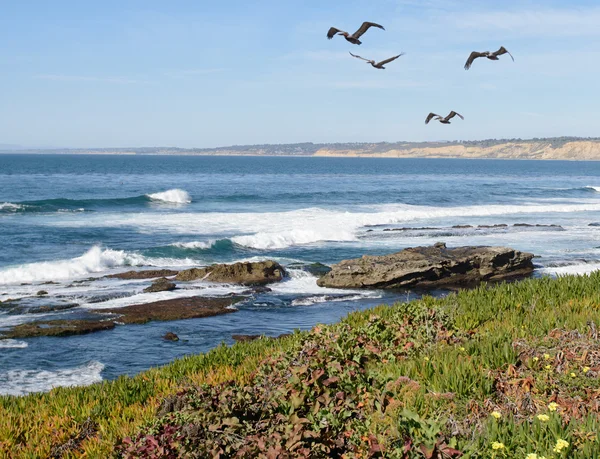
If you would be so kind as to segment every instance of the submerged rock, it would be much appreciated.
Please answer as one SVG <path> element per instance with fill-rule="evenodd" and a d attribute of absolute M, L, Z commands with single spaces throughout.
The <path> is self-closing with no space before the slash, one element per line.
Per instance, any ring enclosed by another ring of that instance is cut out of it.
<path fill-rule="evenodd" d="M 18 325 L 9 330 L 2 333 L 0 338 L 6 338 L 11 339 L 47 336 L 52 337 L 60 337 L 86 334 L 98 331 L 109 330 L 117 326 L 113 321 L 91 320 L 54 320 L 52 321 L 38 321 Z"/>
<path fill-rule="evenodd" d="M 171 270 L 167 269 L 163 269 L 159 270 L 153 270 L 131 271 L 104 276 L 107 278 L 111 278 L 125 280 L 131 280 L 152 279 L 162 277 L 169 277 L 177 275 L 178 271 Z"/>
<path fill-rule="evenodd" d="M 474 285 L 483 281 L 493 282 L 527 276 L 533 272 L 532 254 L 503 247 L 477 247 L 469 246 L 449 249 L 439 243 L 434 246 L 409 248 L 393 254 L 381 256 L 364 256 L 358 259 L 346 260 L 332 267 L 332 271 L 319 279 L 318 286 L 336 288 L 453 288 Z"/>
<path fill-rule="evenodd" d="M 174 342 L 179 341 L 179 338 L 175 333 L 169 332 L 163 336 L 163 340 L 167 341 L 171 341 Z"/>
<path fill-rule="evenodd" d="M 167 291 L 171 291 L 176 288 L 176 284 L 170 281 L 164 277 L 163 277 L 153 282 L 151 286 L 144 289 L 143 291 L 146 293 L 151 293 Z"/>
<path fill-rule="evenodd" d="M 205 279 L 214 282 L 233 283 L 245 285 L 261 285 L 281 281 L 285 274 L 285 269 L 278 263 L 270 260 L 258 262 L 240 262 L 232 264 L 217 264 L 203 268 L 193 268 L 179 272 L 175 279 L 179 281 L 192 281 Z"/>
<path fill-rule="evenodd" d="M 43 296 L 48 295 L 48 292 L 44 290 L 39 290 L 41 291 L 38 291 L 36 295 L 39 296 Z"/>
<path fill-rule="evenodd" d="M 120 317 L 116 319 L 119 323 L 130 324 L 139 324 L 146 323 L 150 321 L 167 321 L 207 317 L 236 312 L 236 310 L 230 307 L 244 299 L 240 297 L 215 298 L 205 297 L 186 297 L 118 308 L 98 310 L 98 312 L 104 314 L 118 314 Z"/>

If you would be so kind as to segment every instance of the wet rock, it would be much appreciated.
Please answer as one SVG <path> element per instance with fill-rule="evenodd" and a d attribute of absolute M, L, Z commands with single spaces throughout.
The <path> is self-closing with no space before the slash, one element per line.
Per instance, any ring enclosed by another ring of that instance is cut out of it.
<path fill-rule="evenodd" d="M 176 284 L 170 281 L 164 277 L 163 277 L 153 282 L 151 286 L 144 289 L 144 293 L 151 293 L 169 291 L 175 290 Z"/>
<path fill-rule="evenodd" d="M 455 225 L 451 227 L 455 229 L 460 229 L 473 228 L 473 226 L 471 225 Z"/>
<path fill-rule="evenodd" d="M 99 313 L 110 314 L 116 314 L 120 316 L 117 320 L 119 323 L 130 324 L 139 324 L 146 323 L 150 321 L 167 321 L 207 317 L 236 312 L 232 306 L 244 299 L 240 297 L 212 298 L 206 297 L 189 297 L 187 298 L 180 298 L 118 308 L 100 310 Z"/>
<path fill-rule="evenodd" d="M 54 320 L 52 321 L 38 321 L 18 325 L 9 330 L 1 333 L 0 338 L 6 338 L 10 339 L 48 336 L 49 337 L 60 337 L 86 334 L 99 331 L 109 330 L 117 326 L 113 321 L 91 320 Z"/>
<path fill-rule="evenodd" d="M 527 227 L 546 228 L 562 228 L 562 226 L 555 224 L 533 224 L 521 223 L 517 223 L 512 226 L 514 227 Z"/>
<path fill-rule="evenodd" d="M 493 225 L 478 225 L 477 228 L 483 228 L 487 229 L 494 228 L 504 228 L 509 226 L 506 224 L 495 224 Z"/>
<path fill-rule="evenodd" d="M 179 341 L 179 338 L 175 333 L 169 332 L 163 336 L 163 340 L 167 341 L 171 341 L 174 342 Z"/>
<path fill-rule="evenodd" d="M 44 290 L 39 290 L 41 291 L 38 291 L 36 295 L 39 296 L 43 296 L 48 295 L 48 292 Z"/>
<path fill-rule="evenodd" d="M 160 270 L 152 270 L 130 271 L 104 276 L 107 278 L 111 278 L 125 280 L 133 280 L 152 279 L 162 277 L 169 277 L 177 275 L 179 271 L 177 271 L 166 269 L 162 269 Z"/>
<path fill-rule="evenodd" d="M 484 281 L 491 282 L 528 276 L 533 272 L 532 254 L 503 247 L 475 247 L 471 246 L 448 249 L 440 246 L 409 248 L 394 254 L 382 256 L 364 256 L 358 259 L 346 260 L 332 267 L 332 271 L 317 281 L 318 286 L 336 288 L 420 288 L 424 289 L 441 288 L 456 288 L 473 285 Z"/>
<path fill-rule="evenodd" d="M 445 242 L 437 242 L 434 244 L 434 248 L 446 249 L 447 247 Z"/>
<path fill-rule="evenodd" d="M 203 268 L 193 268 L 179 272 L 175 279 L 179 281 L 192 281 L 205 279 L 214 282 L 233 283 L 245 285 L 261 285 L 281 281 L 285 274 L 285 269 L 278 263 L 270 260 L 258 262 L 242 262 L 231 264 L 217 264 Z"/>
<path fill-rule="evenodd" d="M 238 334 L 234 334 L 231 338 L 237 342 L 246 342 L 253 341 L 262 337 L 264 335 L 250 335 Z"/>
<path fill-rule="evenodd" d="M 288 266 L 289 269 L 300 269 L 309 273 L 315 276 L 320 277 L 326 274 L 331 271 L 331 267 L 318 262 L 308 264 L 300 263 L 293 263 Z"/>

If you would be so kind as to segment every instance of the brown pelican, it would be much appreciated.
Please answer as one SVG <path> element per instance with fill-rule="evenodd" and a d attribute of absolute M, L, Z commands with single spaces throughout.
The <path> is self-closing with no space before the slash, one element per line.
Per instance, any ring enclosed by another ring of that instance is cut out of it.
<path fill-rule="evenodd" d="M 372 22 L 364 22 L 358 30 L 354 34 L 350 35 L 349 33 L 333 27 L 330 28 L 327 34 L 327 39 L 332 39 L 336 34 L 344 36 L 347 41 L 353 44 L 360 45 L 361 41 L 358 39 L 371 27 L 377 27 L 381 29 L 385 30 L 383 26 Z"/>
<path fill-rule="evenodd" d="M 441 117 L 441 116 L 434 113 L 430 113 L 427 117 L 425 123 L 426 124 L 427 124 L 433 119 L 438 120 L 440 123 L 445 124 L 451 124 L 449 120 L 453 118 L 455 116 L 459 116 L 464 121 L 464 117 L 458 113 L 454 111 L 451 111 L 445 118 Z"/>
<path fill-rule="evenodd" d="M 473 51 L 470 55 L 464 67 L 466 71 L 470 68 L 473 62 L 477 58 L 482 57 L 486 57 L 491 60 L 499 60 L 498 56 L 505 54 L 509 54 L 514 62 L 514 57 L 502 45 L 498 50 L 492 53 L 488 51 L 483 52 L 479 52 Z"/>
<path fill-rule="evenodd" d="M 371 64 L 374 68 L 381 69 L 385 69 L 384 65 L 395 60 L 399 57 L 405 54 L 403 53 L 377 63 L 373 60 L 369 60 L 357 55 L 355 55 L 350 52 L 350 55 L 354 57 L 365 61 L 369 64 Z"/>

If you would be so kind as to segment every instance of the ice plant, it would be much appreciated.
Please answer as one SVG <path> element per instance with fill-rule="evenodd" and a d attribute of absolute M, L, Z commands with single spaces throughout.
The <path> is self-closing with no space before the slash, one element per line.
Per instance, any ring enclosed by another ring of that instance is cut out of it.
<path fill-rule="evenodd" d="M 558 439 L 554 448 L 553 447 L 553 452 L 560 453 L 561 453 L 563 449 L 568 447 L 569 445 L 570 444 L 566 441 L 562 439 Z"/>

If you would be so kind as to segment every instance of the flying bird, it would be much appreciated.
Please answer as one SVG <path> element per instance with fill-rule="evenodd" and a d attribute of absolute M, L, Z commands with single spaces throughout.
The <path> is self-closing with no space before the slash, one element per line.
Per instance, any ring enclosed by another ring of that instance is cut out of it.
<path fill-rule="evenodd" d="M 355 33 L 351 35 L 347 32 L 341 30 L 334 27 L 330 28 L 327 34 L 327 39 L 332 39 L 336 34 L 344 36 L 347 41 L 353 44 L 360 45 L 362 42 L 358 39 L 371 27 L 376 27 L 385 30 L 383 26 L 372 22 L 364 22 L 361 26 Z"/>
<path fill-rule="evenodd" d="M 482 52 L 473 51 L 470 55 L 464 66 L 465 70 L 468 70 L 471 66 L 474 60 L 481 57 L 485 57 L 491 60 L 499 60 L 499 56 L 505 54 L 509 54 L 514 63 L 514 58 L 511 53 L 502 46 L 498 50 L 492 53 L 488 51 Z"/>
<path fill-rule="evenodd" d="M 350 55 L 354 57 L 365 61 L 369 64 L 371 64 L 374 68 L 381 69 L 385 69 L 384 65 L 395 60 L 401 56 L 405 54 L 403 53 L 400 54 L 379 62 L 378 63 L 373 60 L 366 59 L 360 56 L 356 55 L 355 55 L 350 52 Z"/>
<path fill-rule="evenodd" d="M 427 117 L 425 123 L 426 124 L 427 124 L 433 119 L 438 120 L 440 123 L 445 124 L 451 124 L 450 121 L 454 116 L 457 116 L 464 120 L 464 117 L 458 113 L 454 111 L 451 111 L 445 118 L 441 117 L 441 116 L 434 113 L 430 113 Z"/>

